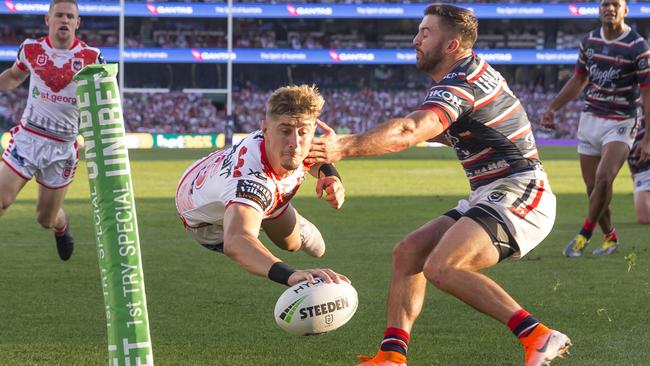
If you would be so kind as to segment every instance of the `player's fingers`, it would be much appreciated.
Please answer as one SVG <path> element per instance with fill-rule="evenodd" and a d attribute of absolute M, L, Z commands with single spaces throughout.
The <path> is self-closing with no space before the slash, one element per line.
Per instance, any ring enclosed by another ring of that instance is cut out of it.
<path fill-rule="evenodd" d="M 328 273 L 327 269 L 319 269 L 318 272 L 318 276 L 326 282 L 329 283 L 333 282 L 333 280 L 329 273 Z"/>
<path fill-rule="evenodd" d="M 351 284 L 351 281 L 347 276 L 340 274 L 337 273 L 339 279 L 346 282 Z"/>
<path fill-rule="evenodd" d="M 335 284 L 340 282 L 338 274 L 332 270 L 328 268 L 322 270 L 325 272 Z"/>
<path fill-rule="evenodd" d="M 324 122 L 318 119 L 317 120 L 317 124 L 325 133 L 325 135 L 333 134 L 335 133 L 333 129 L 328 125 Z"/>
<path fill-rule="evenodd" d="M 313 274 L 311 272 L 307 271 L 306 272 L 305 276 L 306 280 L 310 283 L 314 283 L 315 282 L 315 278 Z"/>

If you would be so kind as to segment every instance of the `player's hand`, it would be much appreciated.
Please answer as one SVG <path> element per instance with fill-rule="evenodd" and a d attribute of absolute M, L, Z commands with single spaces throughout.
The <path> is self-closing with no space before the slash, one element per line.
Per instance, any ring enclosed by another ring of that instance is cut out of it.
<path fill-rule="evenodd" d="M 328 268 L 322 269 L 312 269 L 298 270 L 291 275 L 288 280 L 289 287 L 297 283 L 306 280 L 311 283 L 315 283 L 315 278 L 318 277 L 322 279 L 327 283 L 339 283 L 343 281 L 350 283 L 352 282 L 344 275 L 338 273 Z"/>
<path fill-rule="evenodd" d="M 644 137 L 644 139 L 639 142 L 635 149 L 631 154 L 631 155 L 636 157 L 637 158 L 637 162 L 642 162 L 647 160 L 650 156 L 650 139 Z M 648 133 L 647 131 L 646 134 Z"/>
<path fill-rule="evenodd" d="M 345 192 L 344 187 L 342 183 L 338 177 L 334 176 L 329 176 L 327 177 L 319 178 L 316 184 L 316 193 L 318 198 L 322 198 L 325 193 L 325 198 L 332 208 L 337 209 L 341 208 L 344 202 L 345 198 Z"/>
<path fill-rule="evenodd" d="M 554 119 L 555 121 L 555 115 L 556 111 L 551 109 L 552 108 L 548 108 L 543 114 L 541 119 L 541 123 L 542 127 L 550 129 L 554 129 L 555 128 L 555 124 Z"/>
<path fill-rule="evenodd" d="M 321 137 L 313 139 L 308 157 L 304 160 L 309 164 L 326 163 L 333 163 L 342 159 L 342 154 L 340 150 L 339 139 L 333 129 L 325 123 L 317 119 L 317 125 L 325 132 Z"/>

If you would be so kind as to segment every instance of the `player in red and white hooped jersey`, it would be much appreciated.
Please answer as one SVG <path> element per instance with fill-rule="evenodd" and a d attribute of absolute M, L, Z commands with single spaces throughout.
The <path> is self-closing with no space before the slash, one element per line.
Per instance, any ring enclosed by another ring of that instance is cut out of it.
<path fill-rule="evenodd" d="M 433 83 L 419 109 L 401 118 L 394 118 L 364 133 L 340 137 L 323 125 L 326 135 L 314 141 L 308 162 L 334 162 L 349 156 L 379 155 L 402 150 L 431 139 L 447 143 L 453 147 L 468 178 L 472 192 L 453 209 L 428 222 L 409 234 L 393 248 L 392 275 L 388 297 L 387 326 L 377 354 L 373 356 L 361 356 L 363 366 L 406 366 L 411 329 L 422 309 L 428 282 L 505 325 L 518 337 L 525 349 L 525 366 L 541 366 L 566 353 L 570 344 L 568 336 L 547 327 L 526 311 L 498 284 L 481 272 L 507 258 L 519 259 L 538 245 L 551 231 L 555 217 L 556 201 L 540 161 L 530 123 L 520 102 L 512 93 L 503 77 L 471 49 L 477 37 L 478 22 L 470 10 L 446 4 L 433 4 L 427 7 L 413 42 L 416 52 L 416 66 L 432 78 Z"/>
<path fill-rule="evenodd" d="M 20 46 L 16 61 L 11 67 L 0 74 L 0 90 L 7 91 L 15 89 L 29 76 L 29 95 L 26 107 L 17 126 L 11 130 L 12 137 L 0 164 L 0 217 L 8 209 L 26 183 L 34 176 L 39 184 L 39 193 L 37 203 L 37 220 L 41 226 L 54 231 L 58 254 L 63 261 L 69 259 L 74 249 L 74 242 L 67 218 L 62 208 L 68 185 L 72 182 L 78 159 L 76 139 L 79 115 L 75 90 L 77 85 L 71 78 L 86 65 L 104 62 L 99 50 L 88 46 L 74 36 L 80 24 L 78 7 L 75 0 L 52 0 L 45 22 L 48 27 L 48 36 L 38 39 L 27 39 Z"/>
<path fill-rule="evenodd" d="M 344 200 L 344 191 L 339 175 L 331 164 L 305 165 L 304 160 L 308 153 L 316 127 L 316 120 L 321 111 L 324 101 L 315 87 L 303 85 L 280 88 L 271 95 L 267 103 L 267 113 L 261 130 L 250 134 L 231 148 L 215 152 L 196 162 L 186 170 L 179 183 L 176 195 L 177 211 L 188 234 L 200 244 L 211 250 L 225 254 L 250 273 L 287 285 L 320 277 L 329 282 L 349 281 L 346 277 L 328 269 L 294 270 L 272 254 L 257 237 L 262 229 L 277 246 L 288 251 L 295 251 L 301 249 L 311 256 L 320 257 L 325 253 L 325 243 L 318 229 L 299 214 L 290 202 L 302 183 L 307 172 L 318 178 L 316 189 L 319 198 L 323 195 L 333 208 L 340 208 Z"/>

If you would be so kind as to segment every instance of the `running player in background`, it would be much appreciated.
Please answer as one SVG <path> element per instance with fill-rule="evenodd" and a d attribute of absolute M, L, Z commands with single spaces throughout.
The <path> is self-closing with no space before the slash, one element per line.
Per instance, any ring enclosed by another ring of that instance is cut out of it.
<path fill-rule="evenodd" d="M 48 35 L 42 38 L 25 40 L 20 46 L 16 61 L 11 67 L 0 74 L 0 91 L 6 92 L 15 89 L 29 76 L 29 96 L 26 107 L 19 124 L 11 130 L 12 138 L 2 157 L 0 165 L 0 216 L 4 214 L 28 181 L 34 176 L 39 185 L 37 204 L 37 221 L 44 229 L 53 230 L 59 256 L 63 260 L 69 260 L 74 248 L 74 242 L 68 219 L 62 207 L 68 186 L 73 179 L 78 159 L 76 138 L 78 131 L 79 114 L 76 97 L 76 83 L 72 81 L 72 76 L 86 65 L 103 62 L 100 51 L 87 45 L 76 38 L 75 33 L 81 24 L 76 0 L 52 0 L 45 22 L 48 27 Z"/>
<path fill-rule="evenodd" d="M 639 96 L 639 88 L 646 116 L 650 111 L 650 49 L 645 39 L 624 23 L 628 10 L 625 0 L 601 0 L 599 11 L 602 26 L 590 32 L 580 44 L 579 55 L 574 74 L 551 103 L 542 118 L 542 125 L 553 129 L 555 112 L 571 100 L 577 97 L 587 85 L 585 108 L 580 118 L 578 132 L 581 171 L 589 199 L 588 213 L 579 232 L 565 248 L 563 253 L 569 257 L 580 257 L 588 244 L 596 225 L 599 224 L 604 234 L 603 244 L 592 252 L 596 255 L 606 255 L 616 252 L 619 244 L 616 230 L 612 224 L 610 207 L 614 180 L 629 154 L 633 143 L 636 120 L 636 101 Z M 642 152 L 650 148 L 650 139 L 646 138 L 638 143 Z"/>
<path fill-rule="evenodd" d="M 344 200 L 344 190 L 336 169 L 330 164 L 305 165 L 304 160 L 309 151 L 316 127 L 316 119 L 320 115 L 324 100 L 315 87 L 303 86 L 282 87 L 273 92 L 267 102 L 266 117 L 262 125 L 262 130 L 250 134 L 232 148 L 215 152 L 191 165 L 183 175 L 177 188 L 176 199 L 177 211 L 188 234 L 204 247 L 213 251 L 223 253 L 248 272 L 287 285 L 320 277 L 327 282 L 349 281 L 346 277 L 328 269 L 294 270 L 272 254 L 258 238 L 261 228 L 279 248 L 290 251 L 302 250 L 314 257 L 321 257 L 325 251 L 325 243 L 318 229 L 310 222 L 300 215 L 290 202 L 302 183 L 307 171 L 317 178 L 316 192 L 319 199 L 325 192 L 325 198 L 334 209 L 340 208 Z"/>
<path fill-rule="evenodd" d="M 566 335 L 547 327 L 525 310 L 498 284 L 481 272 L 508 258 L 520 259 L 538 245 L 551 231 L 555 217 L 556 201 L 540 161 L 530 123 L 520 102 L 512 93 L 503 77 L 471 50 L 477 37 L 478 22 L 471 11 L 450 5 L 435 4 L 427 7 L 413 42 L 416 52 L 417 68 L 431 76 L 434 83 L 417 110 L 402 118 L 395 118 L 362 134 L 339 137 L 325 124 L 320 124 L 326 132 L 323 138 L 314 140 L 309 162 L 333 162 L 345 157 L 377 155 L 400 151 L 432 138 L 452 144 L 468 178 L 472 192 L 454 208 L 425 224 L 405 237 L 393 250 L 392 277 L 388 295 L 387 324 L 383 339 L 375 356 L 362 358 L 364 366 L 405 366 L 411 330 L 422 309 L 428 282 L 509 327 L 524 347 L 526 366 L 545 365 L 566 353 L 571 343 Z"/>
<path fill-rule="evenodd" d="M 634 201 L 637 220 L 638 224 L 650 224 L 650 158 L 646 156 L 650 155 L 650 151 L 645 152 L 646 159 L 642 159 L 643 152 L 641 150 L 645 147 L 646 149 L 650 146 L 643 143 L 646 134 L 645 127 L 645 118 L 639 118 L 638 129 L 637 133 L 631 153 L 628 158 L 628 164 L 633 177 L 634 187 Z"/>

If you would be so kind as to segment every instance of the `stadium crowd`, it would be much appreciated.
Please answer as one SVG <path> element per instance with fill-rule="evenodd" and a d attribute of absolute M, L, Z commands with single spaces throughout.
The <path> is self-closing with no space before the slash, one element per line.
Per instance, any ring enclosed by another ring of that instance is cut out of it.
<path fill-rule="evenodd" d="M 224 106 L 215 104 L 210 98 L 196 94 L 185 94 L 178 91 L 164 94 L 160 93 L 149 94 L 126 93 L 123 104 L 126 129 L 131 132 L 168 133 L 219 133 L 225 130 L 226 117 Z M 390 117 L 406 115 L 415 108 L 422 99 L 422 90 L 405 90 L 377 91 L 369 88 L 355 89 L 345 89 L 325 88 L 321 90 L 326 102 L 321 119 L 327 122 L 340 133 L 354 133 L 369 129 L 376 123 L 384 121 Z M 575 138 L 579 113 L 582 107 L 582 101 L 574 101 L 561 110 L 557 129 L 552 131 L 540 128 L 540 117 L 554 96 L 554 92 L 545 91 L 540 85 L 530 86 L 515 83 L 512 88 L 525 107 L 538 138 Z M 270 94 L 270 90 L 262 90 L 252 87 L 247 87 L 234 93 L 233 97 L 236 132 L 249 132 L 258 129 L 264 116 L 265 102 Z M 20 88 L 11 93 L 0 93 L 0 127 L 7 131 L 21 116 L 28 93 L 26 88 Z"/>
<path fill-rule="evenodd" d="M 301 49 L 356 49 L 377 48 L 381 49 L 402 48 L 411 48 L 411 35 L 384 34 L 370 41 L 364 34 L 352 33 L 347 35 L 327 34 L 319 31 L 309 32 L 290 31 L 283 39 L 278 37 L 275 31 L 258 32 L 254 30 L 244 29 L 237 34 L 232 45 L 236 48 L 256 48 L 273 49 L 278 48 Z M 125 48 L 159 47 L 166 48 L 227 48 L 225 30 L 171 29 L 163 29 L 153 31 L 150 41 L 139 36 L 129 35 L 125 37 Z M 544 49 L 544 30 L 518 29 L 505 31 L 494 30 L 490 33 L 482 33 L 476 43 L 477 48 Z M 80 30 L 79 38 L 96 47 L 118 47 L 117 31 Z M 18 34 L 8 27 L 0 26 L 0 45 L 18 45 L 26 38 L 38 38 L 41 34 L 40 30 L 29 33 L 22 32 Z M 575 49 L 584 35 L 583 31 L 568 32 L 558 31 L 556 49 Z"/>

